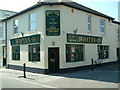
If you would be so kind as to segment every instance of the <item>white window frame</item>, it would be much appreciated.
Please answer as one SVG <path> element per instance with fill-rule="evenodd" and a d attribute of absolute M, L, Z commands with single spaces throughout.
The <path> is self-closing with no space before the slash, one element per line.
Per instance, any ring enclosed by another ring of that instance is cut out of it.
<path fill-rule="evenodd" d="M 18 34 L 18 30 L 19 20 L 18 19 L 14 19 L 13 24 L 13 34 Z M 17 20 L 17 24 L 16 26 L 16 22 Z"/>
<path fill-rule="evenodd" d="M 88 32 L 92 32 L 92 24 L 91 26 L 92 19 L 91 15 L 88 15 L 87 19 L 88 23 Z M 89 26 L 90 24 L 90 28 L 89 30 Z"/>
<path fill-rule="evenodd" d="M 105 20 L 104 19 L 100 19 L 100 31 L 101 34 L 105 34 Z M 104 21 L 104 24 L 101 24 L 101 21 Z M 101 28 L 103 28 L 103 32 L 101 29 Z"/>
<path fill-rule="evenodd" d="M 30 13 L 29 16 L 29 31 L 32 32 L 30 31 L 35 31 L 36 30 L 36 13 L 32 12 L 34 13 Z M 31 19 L 32 15 L 35 15 L 35 16 L 33 20 Z M 35 25 L 33 29 L 32 25 Z"/>

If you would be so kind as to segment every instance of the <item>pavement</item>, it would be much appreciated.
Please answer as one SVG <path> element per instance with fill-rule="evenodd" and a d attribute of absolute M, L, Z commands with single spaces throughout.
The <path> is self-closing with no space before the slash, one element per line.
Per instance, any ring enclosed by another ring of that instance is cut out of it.
<path fill-rule="evenodd" d="M 118 82 L 119 84 L 118 77 L 118 72 L 119 74 L 118 66 L 115 64 L 110 64 L 112 65 L 102 66 L 96 67 L 94 71 L 90 70 L 84 70 L 75 72 L 60 74 L 49 74 L 47 75 L 34 73 L 26 72 L 26 78 L 23 77 L 23 71 L 14 70 L 10 69 L 4 69 L 6 68 L 1 69 L 2 74 L 1 73 L 0 75 L 2 75 L 2 84 L 2 88 L 118 88 Z M 12 83 L 7 83 L 10 82 Z"/>

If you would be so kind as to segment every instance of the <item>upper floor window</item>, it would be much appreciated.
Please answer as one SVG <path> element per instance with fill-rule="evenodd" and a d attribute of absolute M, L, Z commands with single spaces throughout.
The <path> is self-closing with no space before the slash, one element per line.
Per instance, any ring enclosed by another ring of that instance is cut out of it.
<path fill-rule="evenodd" d="M 36 14 L 35 13 L 31 13 L 29 16 L 29 30 L 32 31 L 36 30 Z"/>
<path fill-rule="evenodd" d="M 91 32 L 91 17 L 92 16 L 88 15 L 88 32 Z"/>
<path fill-rule="evenodd" d="M 15 19 L 14 22 L 14 29 L 13 33 L 15 34 L 18 33 L 18 19 Z"/>
<path fill-rule="evenodd" d="M 100 31 L 101 33 L 105 33 L 105 20 L 101 19 L 100 22 Z"/>
<path fill-rule="evenodd" d="M 0 27 L 0 38 L 3 38 L 3 27 Z"/>
<path fill-rule="evenodd" d="M 118 29 L 117 32 L 117 40 L 120 40 L 120 29 Z"/>

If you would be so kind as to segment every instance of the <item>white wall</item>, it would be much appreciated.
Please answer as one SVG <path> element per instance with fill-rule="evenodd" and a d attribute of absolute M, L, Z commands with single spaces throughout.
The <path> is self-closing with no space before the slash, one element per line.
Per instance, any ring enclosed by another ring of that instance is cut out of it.
<path fill-rule="evenodd" d="M 9 42 L 8 47 L 8 60 L 9 64 L 15 65 L 19 65 L 20 66 L 24 64 L 22 63 L 26 63 L 26 66 L 33 67 L 43 68 L 44 66 L 44 51 L 43 53 L 44 44 L 43 40 L 44 40 L 43 34 L 40 32 L 43 32 L 43 7 L 42 7 L 38 9 L 36 9 L 34 10 L 25 14 L 19 16 L 8 21 L 8 44 Z M 35 62 L 37 63 L 33 62 L 29 62 L 28 59 L 28 45 L 20 45 L 20 51 L 21 49 L 20 54 L 20 61 L 15 61 L 10 59 L 12 59 L 11 47 L 10 43 L 10 39 L 21 37 L 22 37 L 21 32 L 24 32 L 24 36 L 27 36 L 35 34 L 39 34 L 42 36 L 40 37 L 41 39 L 40 47 L 41 51 L 40 55 L 41 53 L 41 57 L 40 61 L 41 60 L 40 62 Z M 36 13 L 37 21 L 37 27 L 36 31 L 32 31 L 31 33 L 29 30 L 29 21 L 28 23 L 29 19 L 29 14 L 32 13 L 34 13 L 32 12 Z M 13 20 L 17 18 L 19 20 L 18 33 L 19 34 L 13 34 Z"/>
<path fill-rule="evenodd" d="M 19 19 L 19 34 L 15 35 L 13 35 L 13 21 L 15 18 L 12 19 L 8 21 L 8 56 L 9 64 L 18 65 L 22 65 L 24 62 L 28 65 L 26 66 L 32 67 L 43 68 L 48 69 L 48 48 L 51 47 L 59 47 L 60 52 L 60 68 L 66 68 L 80 66 L 88 65 L 91 63 L 90 60 L 91 58 L 96 59 L 97 59 L 97 44 L 85 44 L 79 43 L 85 46 L 85 60 L 80 62 L 66 63 L 66 47 L 67 41 L 66 34 L 69 33 L 73 33 L 73 29 L 74 30 L 78 28 L 79 30 L 77 34 L 89 35 L 94 36 L 99 36 L 103 38 L 102 46 L 103 45 L 109 45 L 110 49 L 110 58 L 103 61 L 105 62 L 109 62 L 117 60 L 116 55 L 116 50 L 115 52 L 117 45 L 116 34 L 117 30 L 116 25 L 113 24 L 107 21 L 109 20 L 104 18 L 106 22 L 106 30 L 105 34 L 101 34 L 100 31 L 100 18 L 103 18 L 78 10 L 74 9 L 74 13 L 71 12 L 71 8 L 70 8 L 63 6 L 44 6 L 24 14 L 17 17 L 15 17 Z M 28 45 L 22 45 L 20 46 L 21 50 L 20 57 L 21 58 L 20 61 L 15 61 L 11 60 L 11 50 L 10 39 L 16 38 L 18 37 L 22 37 L 20 33 L 21 31 L 24 32 L 24 36 L 27 36 L 35 34 L 41 34 L 41 41 L 40 45 L 41 53 L 41 61 L 37 63 L 29 62 L 28 61 Z M 45 11 L 47 10 L 60 10 L 61 16 L 60 15 L 61 23 L 60 21 L 61 29 L 61 35 L 59 36 L 46 36 L 45 33 L 46 30 L 45 25 L 46 24 L 45 19 Z M 37 15 L 37 30 L 33 32 L 28 32 L 29 28 L 28 23 L 28 14 L 32 12 L 35 12 Z M 88 32 L 87 25 L 87 15 L 92 15 L 92 32 Z M 55 46 L 52 46 L 52 42 L 54 41 L 55 42 Z M 73 44 L 72 42 L 71 44 Z"/>
<path fill-rule="evenodd" d="M 71 12 L 71 8 L 70 8 L 63 6 L 61 7 L 63 8 L 56 8 L 55 6 L 53 7 L 48 6 L 44 9 L 46 10 L 50 10 L 48 9 L 54 10 L 54 8 L 61 11 L 61 35 L 58 37 L 45 36 L 45 47 L 46 45 L 45 52 L 46 68 L 48 68 L 47 59 L 48 61 L 48 47 L 53 47 L 52 45 L 53 40 L 56 44 L 54 47 L 60 47 L 60 68 L 66 68 L 79 66 L 90 65 L 91 61 L 91 58 L 96 59 L 98 58 L 97 51 L 97 44 L 88 44 L 80 43 L 80 45 L 84 45 L 85 47 L 85 60 L 80 62 L 74 62 L 66 63 L 66 49 L 65 45 L 67 44 L 66 33 L 72 33 L 73 35 L 73 30 L 77 29 L 78 28 L 79 30 L 77 34 L 87 35 L 94 36 L 99 36 L 103 38 L 102 46 L 103 45 L 109 45 L 110 51 L 110 58 L 108 59 L 103 60 L 103 62 L 108 62 L 115 61 L 117 60 L 116 55 L 117 40 L 116 36 L 117 30 L 117 26 L 112 24 L 113 23 L 108 22 L 108 19 L 102 18 L 104 17 L 100 17 L 78 10 L 74 10 L 74 13 Z M 105 34 L 101 34 L 100 31 L 100 18 L 105 19 L 106 23 L 105 32 Z M 88 32 L 87 21 L 87 15 L 92 15 L 92 32 Z M 73 44 L 72 42 L 71 44 Z"/>

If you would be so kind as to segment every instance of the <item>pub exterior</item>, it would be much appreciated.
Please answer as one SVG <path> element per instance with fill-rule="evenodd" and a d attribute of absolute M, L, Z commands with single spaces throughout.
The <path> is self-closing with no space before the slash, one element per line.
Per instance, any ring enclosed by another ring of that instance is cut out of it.
<path fill-rule="evenodd" d="M 114 18 L 108 16 L 88 8 L 76 3 L 77 2 L 40 2 L 35 5 L 12 16 L 3 21 L 7 21 L 7 67 L 13 69 L 23 70 L 23 65 L 25 62 L 26 66 L 26 70 L 31 72 L 42 73 L 53 73 L 66 72 L 70 70 L 75 70 L 82 69 L 82 67 L 87 68 L 85 67 L 90 68 L 91 63 L 91 59 L 98 60 L 96 59 L 101 59 L 103 64 L 104 63 L 117 62 L 117 57 L 116 48 L 118 47 L 117 32 L 118 28 L 118 24 L 113 22 Z"/>

